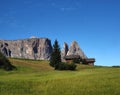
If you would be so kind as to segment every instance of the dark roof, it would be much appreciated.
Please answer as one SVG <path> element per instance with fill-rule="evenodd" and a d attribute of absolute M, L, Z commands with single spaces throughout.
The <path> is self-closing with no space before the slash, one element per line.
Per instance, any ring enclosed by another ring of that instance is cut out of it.
<path fill-rule="evenodd" d="M 84 60 L 87 62 L 95 62 L 95 58 L 89 58 Z"/>
<path fill-rule="evenodd" d="M 69 56 L 65 56 L 64 59 L 68 60 L 72 59 L 79 58 L 81 57 L 78 55 L 67 55 Z"/>

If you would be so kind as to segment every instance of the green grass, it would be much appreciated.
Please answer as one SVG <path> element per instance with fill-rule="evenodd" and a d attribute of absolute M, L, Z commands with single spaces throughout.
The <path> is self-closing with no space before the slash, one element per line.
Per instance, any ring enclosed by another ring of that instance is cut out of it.
<path fill-rule="evenodd" d="M 3 70 L 0 70 L 0 95 L 119 95 L 120 93 L 120 68 L 108 67 L 95 67 L 84 65 L 78 65 L 76 71 L 56 71 L 52 68 L 49 66 L 49 62 L 47 61 L 40 61 L 28 60 L 14 59 L 10 59 L 10 60 L 17 68 L 17 70 L 12 71 L 8 72 Z"/>

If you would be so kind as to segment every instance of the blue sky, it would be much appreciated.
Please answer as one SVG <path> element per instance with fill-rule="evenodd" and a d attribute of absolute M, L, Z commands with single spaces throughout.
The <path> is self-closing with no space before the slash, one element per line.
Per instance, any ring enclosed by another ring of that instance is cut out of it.
<path fill-rule="evenodd" d="M 53 43 L 56 38 L 58 40 L 61 47 L 62 48 L 64 42 L 67 42 L 70 46 L 70 43 L 74 40 L 76 40 L 82 49 L 88 57 L 95 57 L 96 59 L 96 65 L 103 65 L 107 66 L 116 65 L 120 65 L 120 42 L 119 44 L 120 38 L 120 1 L 118 0 L 0 0 L 0 39 L 11 40 L 19 39 L 28 38 L 32 36 L 43 37 L 51 39 Z"/>

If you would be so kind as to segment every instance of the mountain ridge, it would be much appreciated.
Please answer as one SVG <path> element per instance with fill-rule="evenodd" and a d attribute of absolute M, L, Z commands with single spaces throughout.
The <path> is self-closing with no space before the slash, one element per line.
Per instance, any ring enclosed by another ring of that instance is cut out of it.
<path fill-rule="evenodd" d="M 0 40 L 0 50 L 5 56 L 15 58 L 22 58 L 29 59 L 44 60 L 49 60 L 51 56 L 52 51 L 52 47 L 51 40 L 48 38 L 39 38 L 35 37 L 33 38 L 20 39 L 14 40 Z M 87 58 L 87 57 L 82 50 L 76 41 L 72 41 L 71 46 L 70 44 L 70 48 L 69 46 L 65 41 L 64 43 L 63 50 L 61 50 L 61 57 L 62 61 L 64 61 L 64 57 L 66 56 L 73 55 L 78 55 L 82 58 Z"/>

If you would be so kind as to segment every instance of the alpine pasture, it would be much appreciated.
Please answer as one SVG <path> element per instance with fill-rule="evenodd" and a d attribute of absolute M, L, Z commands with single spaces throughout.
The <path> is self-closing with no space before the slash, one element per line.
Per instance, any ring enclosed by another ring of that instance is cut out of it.
<path fill-rule="evenodd" d="M 49 66 L 49 61 L 39 61 L 31 60 L 19 59 L 15 59 L 9 58 L 10 62 L 17 67 L 17 70 L 14 70 L 9 72 L 2 70 L 0 70 L 0 95 L 119 95 L 120 93 L 120 68 L 118 67 L 107 67 L 97 66 L 79 65 L 78 63 L 77 68 L 75 71 L 71 71 L 67 70 L 68 71 L 62 71 L 54 70 L 53 68 Z"/>

